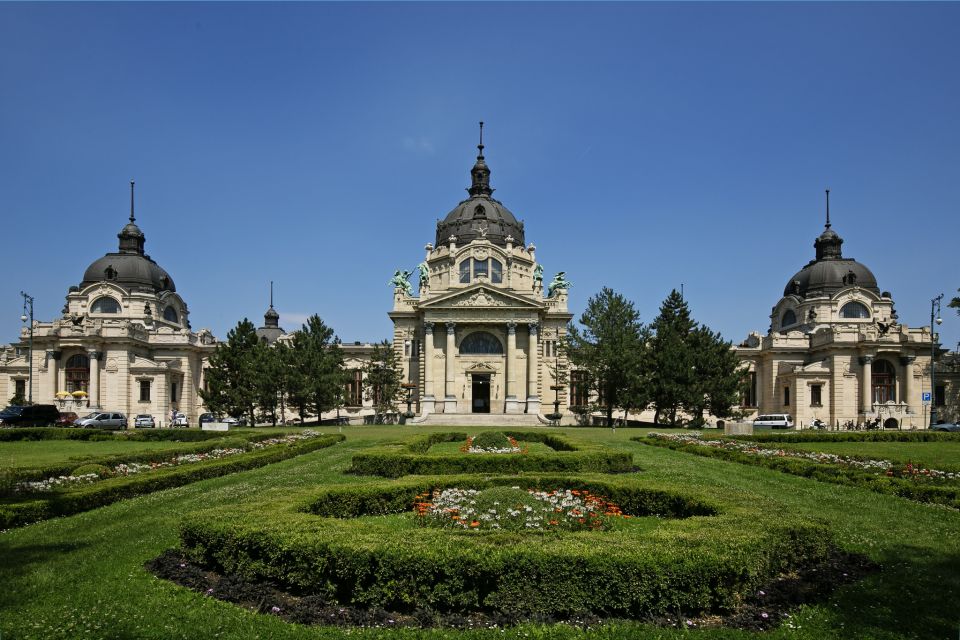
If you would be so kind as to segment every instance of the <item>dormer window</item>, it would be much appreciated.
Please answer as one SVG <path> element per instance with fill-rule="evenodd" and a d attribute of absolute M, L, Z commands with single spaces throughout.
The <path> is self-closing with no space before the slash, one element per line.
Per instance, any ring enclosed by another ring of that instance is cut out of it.
<path fill-rule="evenodd" d="M 792 310 L 787 310 L 782 316 L 780 325 L 783 327 L 787 327 L 793 325 L 797 323 L 797 318 L 795 312 Z"/>
<path fill-rule="evenodd" d="M 172 306 L 167 306 L 163 312 L 163 316 L 164 320 L 172 323 L 179 324 L 179 316 L 176 309 Z"/>
<path fill-rule="evenodd" d="M 120 313 L 120 304 L 112 297 L 105 296 L 95 300 L 91 307 L 91 313 L 112 314 L 116 314 Z"/>

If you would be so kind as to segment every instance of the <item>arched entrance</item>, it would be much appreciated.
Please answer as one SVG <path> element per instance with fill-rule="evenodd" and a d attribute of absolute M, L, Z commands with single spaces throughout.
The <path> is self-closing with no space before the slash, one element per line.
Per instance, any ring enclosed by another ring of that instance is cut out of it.
<path fill-rule="evenodd" d="M 883 424 L 884 429 L 896 429 L 900 426 L 896 418 L 891 417 L 886 419 Z"/>
<path fill-rule="evenodd" d="M 875 405 L 890 402 L 896 402 L 896 394 L 895 390 L 896 380 L 896 374 L 893 365 L 887 360 L 878 359 L 873 363 L 872 374 L 872 386 L 873 402 Z"/>

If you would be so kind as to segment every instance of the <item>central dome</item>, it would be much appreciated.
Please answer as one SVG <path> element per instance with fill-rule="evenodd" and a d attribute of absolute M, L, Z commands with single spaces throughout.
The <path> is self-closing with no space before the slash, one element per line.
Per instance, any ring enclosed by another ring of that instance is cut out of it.
<path fill-rule="evenodd" d="M 451 236 L 455 236 L 458 245 L 463 245 L 477 239 L 485 239 L 499 246 L 506 246 L 508 237 L 514 245 L 524 246 L 524 225 L 499 201 L 491 197 L 494 190 L 489 183 L 490 171 L 483 156 L 482 129 L 483 123 L 481 122 L 481 135 L 477 160 L 471 171 L 472 185 L 468 188 L 469 198 L 461 202 L 441 221 L 437 222 L 436 239 L 436 247 L 449 243 Z"/>
<path fill-rule="evenodd" d="M 880 294 L 875 276 L 867 267 L 853 259 L 843 258 L 841 247 L 844 240 L 831 228 L 828 203 L 826 226 L 824 230 L 814 243 L 816 254 L 815 258 L 789 280 L 784 289 L 784 296 L 794 295 L 804 299 L 813 295 L 830 295 L 846 287 L 855 286 Z"/>

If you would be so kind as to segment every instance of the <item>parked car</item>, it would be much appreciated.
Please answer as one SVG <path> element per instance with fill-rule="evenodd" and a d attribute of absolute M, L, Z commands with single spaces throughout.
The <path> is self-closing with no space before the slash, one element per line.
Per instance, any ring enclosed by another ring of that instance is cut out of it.
<path fill-rule="evenodd" d="M 238 418 L 230 416 L 222 419 L 221 421 L 228 424 L 231 427 L 239 427 L 246 426 L 246 422 L 245 418 Z"/>
<path fill-rule="evenodd" d="M 156 425 L 153 416 L 149 414 L 139 414 L 135 416 L 134 423 L 134 428 L 155 428 Z"/>
<path fill-rule="evenodd" d="M 758 416 L 753 422 L 754 428 L 794 429 L 794 423 L 792 415 L 788 414 L 768 414 Z"/>
<path fill-rule="evenodd" d="M 950 432 L 960 432 L 960 423 L 938 423 L 940 424 L 936 424 L 931 428 L 935 431 Z"/>
<path fill-rule="evenodd" d="M 211 413 L 204 413 L 200 415 L 199 420 L 200 427 L 202 428 L 204 424 L 208 423 L 212 423 L 217 421 L 215 414 Z"/>
<path fill-rule="evenodd" d="M 75 423 L 78 427 L 89 428 L 114 429 L 128 429 L 128 420 L 125 414 L 117 412 L 94 412 L 89 414 Z"/>
<path fill-rule="evenodd" d="M 73 426 L 74 424 L 79 418 L 78 414 L 74 412 L 60 412 L 58 420 L 56 422 L 56 426 L 61 427 L 66 427 Z"/>
<path fill-rule="evenodd" d="M 172 414 L 172 418 L 169 426 L 172 428 L 177 427 L 188 427 L 189 425 L 186 417 L 182 412 L 177 411 Z"/>
<path fill-rule="evenodd" d="M 24 427 L 51 426 L 55 425 L 61 414 L 55 405 L 28 405 L 20 407 L 8 407 L 0 417 L 0 425 L 7 427 Z"/>

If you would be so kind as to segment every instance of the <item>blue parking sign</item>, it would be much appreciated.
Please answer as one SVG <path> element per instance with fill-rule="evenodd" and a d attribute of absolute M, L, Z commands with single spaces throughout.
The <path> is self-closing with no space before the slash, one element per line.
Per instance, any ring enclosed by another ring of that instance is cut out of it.
<path fill-rule="evenodd" d="M 922 402 L 926 403 L 930 403 L 931 401 L 931 392 L 922 392 Z"/>

